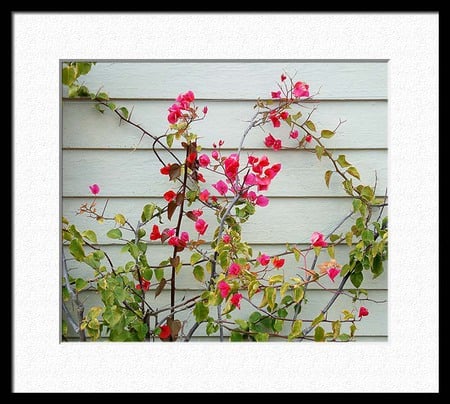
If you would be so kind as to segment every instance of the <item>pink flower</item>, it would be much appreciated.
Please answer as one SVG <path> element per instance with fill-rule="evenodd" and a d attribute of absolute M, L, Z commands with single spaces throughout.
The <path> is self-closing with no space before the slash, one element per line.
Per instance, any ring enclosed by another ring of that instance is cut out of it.
<path fill-rule="evenodd" d="M 220 180 L 215 184 L 212 184 L 212 186 L 220 193 L 218 194 L 224 195 L 226 194 L 228 190 L 228 186 L 227 185 L 224 181 Z"/>
<path fill-rule="evenodd" d="M 177 194 L 172 190 L 168 190 L 163 196 L 166 201 L 169 202 L 173 200 L 176 196 Z"/>
<path fill-rule="evenodd" d="M 281 80 L 282 82 L 286 80 L 286 76 L 283 74 L 281 74 Z"/>
<path fill-rule="evenodd" d="M 223 146 L 224 142 L 224 140 L 219 140 L 219 144 L 218 142 L 219 147 Z"/>
<path fill-rule="evenodd" d="M 203 154 L 198 158 L 199 164 L 202 167 L 207 167 L 209 164 L 210 163 L 210 159 L 208 155 L 204 154 Z"/>
<path fill-rule="evenodd" d="M 257 184 L 257 180 L 255 175 L 251 173 L 250 173 L 246 175 L 245 180 L 245 184 L 248 185 L 255 185 Z"/>
<path fill-rule="evenodd" d="M 258 195 L 256 199 L 256 205 L 260 206 L 261 207 L 266 207 L 269 203 L 269 199 L 263 195 Z"/>
<path fill-rule="evenodd" d="M 185 232 L 181 232 L 180 239 L 182 242 L 187 243 L 189 240 L 189 235 L 188 233 L 184 231 Z"/>
<path fill-rule="evenodd" d="M 151 283 L 151 282 L 146 280 L 142 278 L 141 279 L 141 283 L 137 283 L 139 284 L 135 285 L 135 289 L 140 290 L 148 291 L 150 287 Z M 142 287 L 141 289 L 141 285 L 142 283 Z"/>
<path fill-rule="evenodd" d="M 241 267 L 236 263 L 232 263 L 228 268 L 228 274 L 231 276 L 238 276 L 241 270 Z"/>
<path fill-rule="evenodd" d="M 200 191 L 199 198 L 200 200 L 206 203 L 208 200 L 210 194 L 208 190 L 206 189 L 201 192 Z"/>
<path fill-rule="evenodd" d="M 298 130 L 293 130 L 294 131 L 291 131 L 289 136 L 291 137 L 289 138 L 296 139 L 297 139 L 299 135 Z"/>
<path fill-rule="evenodd" d="M 335 267 L 332 267 L 327 270 L 328 275 L 333 282 L 334 282 L 335 277 L 340 273 L 340 269 L 339 269 Z"/>
<path fill-rule="evenodd" d="M 222 237 L 222 241 L 227 244 L 229 244 L 231 240 L 231 238 L 228 234 L 224 234 Z"/>
<path fill-rule="evenodd" d="M 274 127 L 277 128 L 275 127 L 280 127 L 281 123 L 278 117 L 277 116 L 272 114 L 273 115 L 269 115 L 269 119 L 271 120 Z"/>
<path fill-rule="evenodd" d="M 168 243 L 169 245 L 183 249 L 185 246 L 186 248 L 187 243 L 189 240 L 189 234 L 186 232 L 182 232 L 179 238 L 178 237 L 174 235 L 169 238 Z"/>
<path fill-rule="evenodd" d="M 231 288 L 229 284 L 222 280 L 218 283 L 217 287 L 219 290 L 222 297 L 222 298 L 226 298 L 227 297 L 229 293 Z"/>
<path fill-rule="evenodd" d="M 278 257 L 274 257 L 272 260 L 272 262 L 275 268 L 279 269 L 284 265 L 285 261 L 286 260 Z"/>
<path fill-rule="evenodd" d="M 92 184 L 94 185 L 90 185 L 89 188 L 91 192 L 93 195 L 97 195 L 100 191 L 100 188 L 98 184 Z"/>
<path fill-rule="evenodd" d="M 309 143 L 312 141 L 312 135 L 309 134 L 305 136 L 305 141 Z"/>
<path fill-rule="evenodd" d="M 204 115 L 205 114 L 206 115 L 208 111 L 208 107 L 206 106 L 205 105 L 202 111 Z"/>
<path fill-rule="evenodd" d="M 270 256 L 269 256 L 265 254 L 261 254 L 260 256 L 255 259 L 263 266 L 267 266 L 270 262 Z"/>
<path fill-rule="evenodd" d="M 176 100 L 179 102 L 183 103 L 184 102 L 189 103 L 195 100 L 195 96 L 193 92 L 190 90 L 184 94 L 180 94 L 177 98 Z"/>
<path fill-rule="evenodd" d="M 208 228 L 208 224 L 202 219 L 198 219 L 195 223 L 195 228 L 197 232 L 201 235 L 203 235 L 207 229 Z"/>
<path fill-rule="evenodd" d="M 199 209 L 195 209 L 197 210 L 193 210 L 191 211 L 194 216 L 198 218 L 199 217 L 203 215 L 203 210 Z"/>
<path fill-rule="evenodd" d="M 230 300 L 231 304 L 240 309 L 240 303 L 242 298 L 242 294 L 238 293 L 234 293 L 236 294 L 233 294 Z"/>
<path fill-rule="evenodd" d="M 327 246 L 327 242 L 325 241 L 324 236 L 322 233 L 318 232 L 314 232 L 311 237 L 311 243 L 313 246 L 314 247 L 325 247 Z"/>
<path fill-rule="evenodd" d="M 212 151 L 211 155 L 213 159 L 218 160 L 219 158 L 219 152 L 215 150 L 213 151 Z"/>
<path fill-rule="evenodd" d="M 161 330 L 159 334 L 159 338 L 164 339 L 165 339 L 169 338 L 171 334 L 171 330 L 169 326 L 167 325 L 162 325 L 160 328 Z"/>
<path fill-rule="evenodd" d="M 360 318 L 366 316 L 370 315 L 369 314 L 369 312 L 365 307 L 361 306 L 359 310 L 359 314 L 358 315 Z"/>
<path fill-rule="evenodd" d="M 265 137 L 264 142 L 264 144 L 268 147 L 272 147 L 274 144 L 276 139 L 275 139 L 273 135 L 269 133 L 267 137 Z"/>
<path fill-rule="evenodd" d="M 152 232 L 150 234 L 150 240 L 157 240 L 161 238 L 161 234 L 158 226 L 157 225 L 153 225 Z"/>
<path fill-rule="evenodd" d="M 303 97 L 308 97 L 309 95 L 309 85 L 300 81 L 294 84 L 293 94 L 298 98 Z"/>
<path fill-rule="evenodd" d="M 273 99 L 277 99 L 281 98 L 281 91 L 277 91 L 275 92 L 271 92 L 271 96 Z"/>

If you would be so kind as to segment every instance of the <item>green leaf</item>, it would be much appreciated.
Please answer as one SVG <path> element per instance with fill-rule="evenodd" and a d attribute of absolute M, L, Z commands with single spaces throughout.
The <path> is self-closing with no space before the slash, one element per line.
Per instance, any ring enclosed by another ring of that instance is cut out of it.
<path fill-rule="evenodd" d="M 310 130 L 315 132 L 316 130 L 316 128 L 313 122 L 309 120 L 304 123 Z"/>
<path fill-rule="evenodd" d="M 150 268 L 145 268 L 142 272 L 142 276 L 145 280 L 150 281 L 152 278 L 153 274 L 153 270 Z"/>
<path fill-rule="evenodd" d="M 377 255 L 374 257 L 373 264 L 371 270 L 374 279 L 376 278 L 383 273 L 384 269 L 383 268 L 383 264 L 381 255 Z"/>
<path fill-rule="evenodd" d="M 75 282 L 75 288 L 77 292 L 79 292 L 83 289 L 88 285 L 88 282 L 85 280 L 81 278 L 77 278 Z"/>
<path fill-rule="evenodd" d="M 103 114 L 104 112 L 104 110 L 101 104 L 95 104 L 95 109 L 99 112 Z"/>
<path fill-rule="evenodd" d="M 155 268 L 154 271 L 155 276 L 158 282 L 162 280 L 164 276 L 164 268 Z"/>
<path fill-rule="evenodd" d="M 353 187 L 352 180 L 350 179 L 348 180 L 344 180 L 342 183 L 343 186 L 346 193 L 352 196 L 353 194 Z"/>
<path fill-rule="evenodd" d="M 78 261 L 82 262 L 85 256 L 85 253 L 81 243 L 79 239 L 74 238 L 71 242 L 69 248 L 69 250 L 73 257 Z"/>
<path fill-rule="evenodd" d="M 364 242 L 366 245 L 374 242 L 374 235 L 372 231 L 368 229 L 367 229 L 363 231 L 361 237 Z"/>
<path fill-rule="evenodd" d="M 86 75 L 91 69 L 92 63 L 90 62 L 78 62 L 75 64 L 78 72 L 78 75 Z"/>
<path fill-rule="evenodd" d="M 288 313 L 287 309 L 283 308 L 280 308 L 277 312 L 277 313 L 279 317 L 284 318 L 288 315 Z"/>
<path fill-rule="evenodd" d="M 257 333 L 254 337 L 257 342 L 267 342 L 269 339 L 269 334 L 267 333 Z"/>
<path fill-rule="evenodd" d="M 353 234 L 350 230 L 349 232 L 347 232 L 345 236 L 345 240 L 347 244 L 347 245 L 351 247 L 353 242 Z"/>
<path fill-rule="evenodd" d="M 362 283 L 363 279 L 363 273 L 361 272 L 353 272 L 350 277 L 350 279 L 353 285 L 357 288 L 359 288 Z"/>
<path fill-rule="evenodd" d="M 92 254 L 88 254 L 84 259 L 84 262 L 88 265 L 92 267 L 93 269 L 98 270 L 98 269 L 100 266 L 100 262 L 94 255 L 94 253 L 90 253 Z"/>
<path fill-rule="evenodd" d="M 311 324 L 311 327 L 315 327 L 317 325 L 322 321 L 323 321 L 324 317 L 324 314 L 321 312 L 313 321 Z"/>
<path fill-rule="evenodd" d="M 191 256 L 190 260 L 190 264 L 193 265 L 202 259 L 202 254 L 198 252 L 194 252 Z"/>
<path fill-rule="evenodd" d="M 129 116 L 129 112 L 127 108 L 126 107 L 122 107 L 118 109 L 121 113 L 124 119 L 127 120 Z"/>
<path fill-rule="evenodd" d="M 145 222 L 152 219 L 156 206 L 155 204 L 146 204 L 143 209 L 141 216 L 141 220 L 144 222 Z"/>
<path fill-rule="evenodd" d="M 284 322 L 282 319 L 276 319 L 273 324 L 273 327 L 274 331 L 278 333 L 282 331 L 283 326 Z"/>
<path fill-rule="evenodd" d="M 119 213 L 120 214 L 116 214 L 114 217 L 115 222 L 119 224 L 120 225 L 124 225 L 126 223 L 126 219 L 123 215 Z"/>
<path fill-rule="evenodd" d="M 336 160 L 339 165 L 343 168 L 345 168 L 351 166 L 351 164 L 346 160 L 346 156 L 344 155 L 339 155 L 337 160 Z"/>
<path fill-rule="evenodd" d="M 345 275 L 351 268 L 349 264 L 346 264 L 342 267 L 340 275 L 342 276 L 346 276 Z"/>
<path fill-rule="evenodd" d="M 303 299 L 304 295 L 304 288 L 301 286 L 296 285 L 293 290 L 293 298 L 295 303 L 298 303 Z"/>
<path fill-rule="evenodd" d="M 352 204 L 354 213 L 355 212 L 357 212 L 360 208 L 362 204 L 361 200 L 359 199 L 353 199 Z"/>
<path fill-rule="evenodd" d="M 350 335 L 343 333 L 338 336 L 338 339 L 341 341 L 346 342 L 350 340 Z"/>
<path fill-rule="evenodd" d="M 107 232 L 107 237 L 111 238 L 112 239 L 120 239 L 122 237 L 122 233 L 120 229 L 116 228 L 112 229 Z"/>
<path fill-rule="evenodd" d="M 249 327 L 248 326 L 248 322 L 244 320 L 240 319 L 235 319 L 235 322 L 239 327 L 240 328 L 245 331 L 248 331 Z"/>
<path fill-rule="evenodd" d="M 325 182 L 327 187 L 329 188 L 329 185 L 331 177 L 333 173 L 333 171 L 331 170 L 327 170 L 325 173 Z"/>
<path fill-rule="evenodd" d="M 291 327 L 291 330 L 288 336 L 288 340 L 292 340 L 292 339 L 297 337 L 301 335 L 302 333 L 302 321 L 300 320 L 296 320 L 292 323 Z"/>
<path fill-rule="evenodd" d="M 82 85 L 84 86 L 80 86 L 77 91 L 77 96 L 82 97 L 88 97 L 90 95 L 89 90 L 86 86 Z"/>
<path fill-rule="evenodd" d="M 290 284 L 286 282 L 281 286 L 280 291 L 280 296 L 283 297 L 286 293 L 288 290 L 290 286 Z"/>
<path fill-rule="evenodd" d="M 335 259 L 335 249 L 334 245 L 328 245 L 327 249 L 328 255 L 329 253 L 330 258 Z"/>
<path fill-rule="evenodd" d="M 219 325 L 215 323 L 213 319 L 210 316 L 208 319 L 208 323 L 206 327 L 206 332 L 208 336 L 213 334 L 218 331 L 219 327 Z"/>
<path fill-rule="evenodd" d="M 232 331 L 230 335 L 230 341 L 233 342 L 240 342 L 244 340 L 243 336 L 240 332 Z"/>
<path fill-rule="evenodd" d="M 96 244 L 97 244 L 97 237 L 95 232 L 91 230 L 87 230 L 82 233 L 82 235 L 83 237 Z"/>
<path fill-rule="evenodd" d="M 366 186 L 362 189 L 361 193 L 361 197 L 367 201 L 367 202 L 371 202 L 373 200 L 374 196 L 374 190 L 370 186 Z"/>
<path fill-rule="evenodd" d="M 193 274 L 195 279 L 200 282 L 204 282 L 205 276 L 204 268 L 202 266 L 198 265 L 196 266 L 195 266 L 193 270 Z"/>
<path fill-rule="evenodd" d="M 115 104 L 111 102 L 110 102 L 108 103 L 107 104 L 108 108 L 112 111 L 115 111 L 116 107 L 116 104 Z"/>
<path fill-rule="evenodd" d="M 97 94 L 96 97 L 97 100 L 105 101 L 109 100 L 109 98 L 108 94 L 104 92 L 101 92 Z"/>
<path fill-rule="evenodd" d="M 350 337 L 353 337 L 357 328 L 355 324 L 352 324 L 350 327 Z"/>
<path fill-rule="evenodd" d="M 63 301 L 66 302 L 70 300 L 70 294 L 68 288 L 65 286 L 63 286 L 62 289 L 62 293 Z"/>
<path fill-rule="evenodd" d="M 282 283 L 284 279 L 284 275 L 283 274 L 279 274 L 277 275 L 273 275 L 273 276 L 269 278 L 269 284 L 280 283 Z"/>
<path fill-rule="evenodd" d="M 142 342 L 145 338 L 147 334 L 148 330 L 148 325 L 144 323 L 137 323 L 133 325 L 133 328 L 136 330 L 138 339 Z"/>
<path fill-rule="evenodd" d="M 324 147 L 317 145 L 315 148 L 315 152 L 318 159 L 321 160 L 322 157 L 325 149 L 324 148 Z"/>
<path fill-rule="evenodd" d="M 295 260 L 296 260 L 298 263 L 301 257 L 301 250 L 298 249 L 294 247 L 293 249 L 292 247 L 292 251 L 294 255 Z"/>
<path fill-rule="evenodd" d="M 323 328 L 319 326 L 315 328 L 314 340 L 317 342 L 324 342 L 325 340 L 325 332 Z"/>
<path fill-rule="evenodd" d="M 330 237 L 330 241 L 334 243 L 335 242 L 339 239 L 340 239 L 341 236 L 337 234 L 331 234 Z"/>
<path fill-rule="evenodd" d="M 335 133 L 333 131 L 327 130 L 322 130 L 321 133 L 321 137 L 324 138 L 329 138 L 333 137 Z"/>
<path fill-rule="evenodd" d="M 64 85 L 69 86 L 76 80 L 76 73 L 75 69 L 71 66 L 67 66 L 62 69 L 62 82 Z"/>
<path fill-rule="evenodd" d="M 166 136 L 166 142 L 169 148 L 171 148 L 172 147 L 175 135 L 174 133 L 171 133 Z"/>
<path fill-rule="evenodd" d="M 360 179 L 360 175 L 358 171 L 355 167 L 352 166 L 350 167 L 346 170 L 346 174 L 347 173 L 358 179 Z"/>
<path fill-rule="evenodd" d="M 254 323 L 258 322 L 261 318 L 262 317 L 260 313 L 255 311 L 256 312 L 253 312 L 249 317 L 249 321 L 252 323 Z"/>
<path fill-rule="evenodd" d="M 121 302 L 125 301 L 128 295 L 122 287 L 118 286 L 114 287 L 114 292 L 113 290 L 114 295 L 118 302 L 123 303 Z"/>
<path fill-rule="evenodd" d="M 209 307 L 207 307 L 201 302 L 197 302 L 194 308 L 193 313 L 195 317 L 195 321 L 200 323 L 204 321 L 208 318 L 209 314 Z"/>
<path fill-rule="evenodd" d="M 260 284 L 258 280 L 254 280 L 250 282 L 247 288 L 249 298 L 252 298 L 254 295 L 258 290 L 260 286 Z"/>

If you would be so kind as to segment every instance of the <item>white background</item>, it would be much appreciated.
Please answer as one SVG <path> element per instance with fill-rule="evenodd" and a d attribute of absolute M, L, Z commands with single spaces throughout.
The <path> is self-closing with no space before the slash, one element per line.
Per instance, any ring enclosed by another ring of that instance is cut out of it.
<path fill-rule="evenodd" d="M 434 14 L 241 14 L 18 14 L 14 15 L 14 290 L 14 391 L 110 392 L 114 391 L 183 392 L 271 391 L 276 392 L 333 392 L 438 391 L 438 99 L 438 16 Z M 389 342 L 372 344 L 161 344 L 105 343 L 99 344 L 59 343 L 59 268 L 60 226 L 59 61 L 65 59 L 329 59 L 389 59 L 390 248 L 389 267 Z"/>

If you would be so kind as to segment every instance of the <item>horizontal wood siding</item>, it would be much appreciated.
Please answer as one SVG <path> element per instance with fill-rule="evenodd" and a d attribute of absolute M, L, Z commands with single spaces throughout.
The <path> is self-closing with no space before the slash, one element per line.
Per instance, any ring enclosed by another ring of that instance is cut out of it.
<path fill-rule="evenodd" d="M 384 195 L 388 186 L 387 157 L 387 63 L 328 62 L 202 63 L 119 63 L 101 62 L 83 80 L 92 91 L 102 88 L 116 99 L 115 103 L 133 110 L 133 118 L 154 134 L 163 134 L 167 128 L 167 109 L 180 92 L 193 90 L 200 106 L 207 105 L 209 109 L 206 119 L 195 124 L 194 131 L 200 135 L 205 151 L 211 150 L 213 142 L 223 139 L 225 152 L 236 148 L 253 112 L 254 99 L 269 98 L 282 72 L 296 75 L 294 79 L 308 82 L 318 101 L 305 103 L 306 108 L 318 108 L 311 117 L 319 129 L 333 129 L 342 121 L 336 136 L 327 142 L 335 155 L 343 154 L 359 169 L 363 183 L 377 184 L 377 194 Z M 89 101 L 62 98 L 62 214 L 82 229 L 91 228 L 97 232 L 100 243 L 119 266 L 128 262 L 128 255 L 120 253 L 120 245 L 104 235 L 113 225 L 107 222 L 102 225 L 75 213 L 82 203 L 93 201 L 87 185 L 99 183 L 101 192 L 96 202 L 100 210 L 108 198 L 108 214 L 122 213 L 132 222 L 137 220 L 144 205 L 151 202 L 162 203 L 161 195 L 173 185 L 157 172 L 161 166 L 151 151 L 152 142 L 137 130 L 125 124 L 120 125 L 115 116 L 108 111 L 100 115 Z M 323 175 L 332 166 L 326 159 L 318 160 L 313 154 L 303 151 L 282 150 L 277 152 L 269 151 L 264 147 L 263 140 L 266 133 L 259 129 L 253 129 L 246 139 L 244 154 L 267 154 L 271 161 L 282 162 L 283 168 L 267 193 L 270 198 L 270 205 L 259 210 L 244 227 L 243 237 L 253 245 L 255 253 L 277 254 L 284 251 L 286 242 L 306 248 L 312 231 L 329 232 L 351 209 L 351 201 L 342 190 L 338 176 L 333 176 L 329 188 L 325 186 Z M 361 341 L 386 341 L 388 336 L 387 303 L 368 302 L 364 303 L 371 314 L 357 325 Z M 302 318 L 313 318 L 331 296 L 330 292 L 315 284 L 310 287 L 308 302 L 302 312 Z M 177 284 L 181 291 L 179 298 L 188 298 L 198 293 L 202 285 L 194 279 L 188 266 L 180 272 Z M 377 279 L 368 281 L 365 285 L 372 300 L 387 301 L 388 277 L 386 273 Z M 149 242 L 147 254 L 151 263 L 159 263 L 171 254 L 170 249 L 157 242 Z M 300 264 L 287 254 L 284 276 L 294 276 L 299 273 Z M 73 276 L 91 276 L 92 272 L 86 265 L 70 261 Z M 332 310 L 330 318 L 344 308 L 352 307 L 351 297 L 343 296 Z M 168 304 L 169 287 L 155 301 L 149 293 L 150 303 L 160 308 Z M 96 291 L 83 292 L 87 306 L 100 303 Z M 346 262 L 348 246 L 339 246 L 336 251 L 338 261 Z M 287 128 L 272 129 L 267 126 L 266 130 L 287 140 Z M 240 314 L 244 319 L 253 309 L 244 303 Z M 195 341 L 209 341 L 200 327 Z M 212 224 L 204 237 L 209 241 L 214 230 Z M 214 223 L 215 218 L 207 211 L 205 217 Z M 193 231 L 192 222 L 187 221 L 186 230 Z M 194 320 L 186 317 L 186 328 Z M 209 173 L 204 173 L 207 179 L 215 178 Z M 173 223 L 165 221 L 164 226 L 171 227 Z M 325 286 L 332 289 L 333 284 L 328 281 Z"/>

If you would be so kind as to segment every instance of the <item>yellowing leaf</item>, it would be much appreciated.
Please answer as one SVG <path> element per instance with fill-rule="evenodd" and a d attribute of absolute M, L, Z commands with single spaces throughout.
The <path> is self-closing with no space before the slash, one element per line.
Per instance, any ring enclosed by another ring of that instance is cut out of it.
<path fill-rule="evenodd" d="M 329 187 L 330 179 L 333 173 L 333 171 L 329 170 L 328 169 L 325 173 L 325 182 L 327 187 Z"/>
<path fill-rule="evenodd" d="M 338 159 L 336 160 L 339 165 L 343 168 L 345 168 L 351 166 L 351 164 L 346 160 L 346 156 L 344 155 L 339 155 Z"/>
<path fill-rule="evenodd" d="M 316 130 L 316 128 L 313 122 L 309 120 L 304 123 L 310 130 L 315 132 Z"/>
<path fill-rule="evenodd" d="M 124 225 L 126 223 L 126 219 L 123 215 L 119 213 L 120 214 L 116 214 L 114 217 L 115 222 L 119 224 L 120 225 Z"/>
<path fill-rule="evenodd" d="M 275 275 L 270 278 L 269 279 L 269 284 L 280 283 L 282 283 L 284 279 L 284 276 L 281 274 L 277 274 L 279 275 Z"/>
<path fill-rule="evenodd" d="M 358 171 L 355 167 L 352 166 L 348 168 L 346 172 L 354 177 L 358 179 L 360 179 L 360 175 Z"/>
<path fill-rule="evenodd" d="M 324 138 L 329 138 L 333 137 L 335 133 L 333 131 L 327 130 L 322 130 L 321 133 L 321 137 Z"/>

